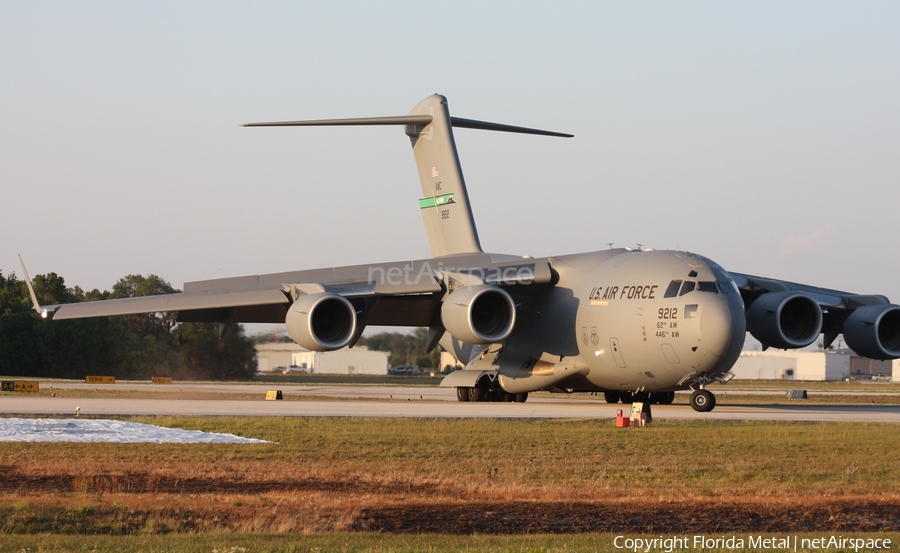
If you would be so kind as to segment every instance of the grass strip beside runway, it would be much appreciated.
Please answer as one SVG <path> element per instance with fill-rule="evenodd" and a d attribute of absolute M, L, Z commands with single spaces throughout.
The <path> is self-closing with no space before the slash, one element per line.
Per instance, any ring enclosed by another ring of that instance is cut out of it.
<path fill-rule="evenodd" d="M 139 543 L 148 536 L 175 536 L 191 552 L 187 534 L 220 538 L 234 535 L 238 547 L 246 535 L 289 551 L 298 535 L 326 534 L 324 549 L 339 549 L 342 537 L 355 544 L 370 531 L 385 533 L 382 550 L 421 549 L 405 534 L 514 534 L 496 542 L 500 550 L 588 550 L 609 535 L 595 532 L 641 532 L 625 523 L 636 522 L 658 532 L 720 532 L 731 524 L 735 531 L 813 531 L 823 526 L 840 532 L 892 530 L 900 511 L 900 466 L 895 461 L 900 426 L 887 424 L 821 423 L 756 423 L 709 421 L 660 421 L 645 429 L 615 429 L 609 421 L 579 420 L 566 421 L 270 418 L 258 417 L 133 417 L 134 421 L 265 439 L 276 443 L 255 445 L 2 443 L 0 452 L 0 548 L 17 543 L 16 551 L 53 540 L 45 534 L 83 534 L 70 538 L 86 547 L 101 536 L 122 535 L 122 545 Z M 549 538 L 554 546 L 528 535 L 547 532 L 578 533 L 571 541 Z M 465 548 L 467 541 L 447 536 L 447 549 Z"/>

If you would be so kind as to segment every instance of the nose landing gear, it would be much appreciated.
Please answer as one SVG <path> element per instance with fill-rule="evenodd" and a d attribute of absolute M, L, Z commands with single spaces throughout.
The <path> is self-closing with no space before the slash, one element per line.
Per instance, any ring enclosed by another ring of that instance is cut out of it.
<path fill-rule="evenodd" d="M 698 412 L 709 412 L 713 410 L 716 404 L 716 400 L 715 395 L 705 389 L 698 389 L 693 392 L 690 398 L 690 404 L 693 409 Z"/>

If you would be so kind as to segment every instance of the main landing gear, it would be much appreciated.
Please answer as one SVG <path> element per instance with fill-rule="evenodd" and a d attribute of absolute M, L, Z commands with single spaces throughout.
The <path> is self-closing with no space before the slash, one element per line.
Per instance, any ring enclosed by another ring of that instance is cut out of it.
<path fill-rule="evenodd" d="M 607 403 L 617 403 L 620 401 L 624 404 L 631 404 L 636 402 L 640 402 L 653 404 L 670 405 L 674 400 L 675 392 L 642 392 L 636 393 L 621 391 L 604 391 L 604 398 Z"/>
<path fill-rule="evenodd" d="M 624 404 L 631 404 L 635 402 L 641 402 L 653 404 L 670 405 L 673 401 L 675 396 L 675 392 L 662 392 L 636 393 L 621 391 L 605 391 L 604 396 L 607 403 L 617 403 L 620 401 Z M 712 393 L 705 389 L 697 389 L 692 394 L 690 400 L 690 405 L 695 411 L 702 412 L 708 412 L 713 410 L 716 404 L 716 398 Z"/>
<path fill-rule="evenodd" d="M 493 389 L 489 389 L 480 387 L 457 387 L 457 399 L 461 402 L 483 402 L 487 401 L 494 402 L 513 402 L 522 403 L 526 401 L 528 397 L 528 393 L 510 394 L 498 387 Z"/>

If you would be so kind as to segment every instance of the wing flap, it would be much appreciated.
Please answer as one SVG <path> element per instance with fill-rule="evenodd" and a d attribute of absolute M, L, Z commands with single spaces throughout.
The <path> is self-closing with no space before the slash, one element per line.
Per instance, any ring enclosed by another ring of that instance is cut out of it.
<path fill-rule="evenodd" d="M 548 259 L 534 259 L 508 256 L 496 262 L 490 253 L 477 255 L 406 261 L 380 264 L 348 266 L 188 282 L 184 284 L 184 293 L 246 287 L 281 287 L 287 284 L 320 283 L 328 290 L 343 294 L 342 289 L 353 295 L 434 293 L 442 291 L 440 282 L 442 273 L 455 273 L 475 275 L 483 279 L 485 284 L 512 285 L 547 284 L 554 282 L 554 275 Z"/>

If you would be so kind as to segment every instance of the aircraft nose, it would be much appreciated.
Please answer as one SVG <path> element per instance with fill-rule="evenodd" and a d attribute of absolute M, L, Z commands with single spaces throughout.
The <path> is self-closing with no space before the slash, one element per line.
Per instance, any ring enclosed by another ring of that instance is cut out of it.
<path fill-rule="evenodd" d="M 736 360 L 743 345 L 743 340 L 746 330 L 743 309 L 726 297 L 703 304 L 700 316 L 700 328 L 701 342 L 706 352 L 721 359 Z"/>

